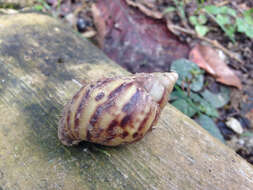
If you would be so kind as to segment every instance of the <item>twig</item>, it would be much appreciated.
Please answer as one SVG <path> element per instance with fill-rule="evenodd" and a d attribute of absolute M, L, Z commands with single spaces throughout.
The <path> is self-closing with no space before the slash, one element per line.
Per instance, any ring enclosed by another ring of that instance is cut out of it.
<path fill-rule="evenodd" d="M 177 31 L 183 32 L 187 34 L 189 34 L 200 39 L 205 41 L 211 44 L 215 47 L 221 50 L 230 57 L 234 59 L 240 63 L 243 64 L 245 63 L 241 60 L 233 53 L 220 44 L 217 40 L 212 40 L 208 38 L 201 36 L 198 35 L 194 30 L 183 28 L 179 26 L 173 25 L 169 25 L 169 24 L 167 25 L 170 30 L 174 33 L 177 33 Z"/>
<path fill-rule="evenodd" d="M 227 0 L 227 1 L 220 2 L 215 5 L 219 7 L 229 4 L 227 3 L 229 3 L 231 2 Z"/>
<path fill-rule="evenodd" d="M 186 8 L 182 7 L 186 4 L 185 3 L 183 0 L 183 5 L 181 4 L 180 6 L 180 2 L 177 0 L 173 0 L 175 4 L 176 7 L 176 11 L 179 16 L 181 19 L 183 26 L 188 29 L 190 28 L 188 24 L 187 25 L 187 21 L 184 10 Z"/>

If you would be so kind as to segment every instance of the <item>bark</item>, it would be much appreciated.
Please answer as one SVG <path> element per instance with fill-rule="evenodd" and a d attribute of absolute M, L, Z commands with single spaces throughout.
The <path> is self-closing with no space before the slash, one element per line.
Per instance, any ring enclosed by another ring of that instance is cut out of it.
<path fill-rule="evenodd" d="M 253 168 L 229 148 L 211 136 L 196 123 L 168 104 L 163 112 L 156 128 L 140 141 L 136 143 L 115 148 L 106 147 L 84 142 L 75 147 L 64 147 L 57 138 L 57 125 L 64 105 L 80 87 L 78 82 L 97 79 L 103 76 L 126 75 L 126 71 L 111 61 L 99 50 L 71 29 L 55 19 L 47 16 L 31 13 L 0 16 L 0 138 L 0 189 L 6 190 L 11 189 L 37 190 L 56 189 L 73 190 L 96 189 L 171 189 L 179 190 L 190 189 L 236 189 L 253 189 Z"/>

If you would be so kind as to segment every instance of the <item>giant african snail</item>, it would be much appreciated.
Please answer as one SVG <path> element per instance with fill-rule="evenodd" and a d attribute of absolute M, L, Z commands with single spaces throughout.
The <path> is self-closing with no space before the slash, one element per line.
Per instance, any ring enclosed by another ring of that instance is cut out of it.
<path fill-rule="evenodd" d="M 105 78 L 88 84 L 84 86 L 77 92 L 69 103 L 65 106 L 63 116 L 59 122 L 58 135 L 62 143 L 69 146 L 77 144 L 82 140 L 110 146 L 116 146 L 121 144 L 134 142 L 142 138 L 156 123 L 161 112 L 168 100 L 170 94 L 178 77 L 177 73 L 171 72 L 173 73 L 141 73 L 130 76 L 109 78 Z"/>

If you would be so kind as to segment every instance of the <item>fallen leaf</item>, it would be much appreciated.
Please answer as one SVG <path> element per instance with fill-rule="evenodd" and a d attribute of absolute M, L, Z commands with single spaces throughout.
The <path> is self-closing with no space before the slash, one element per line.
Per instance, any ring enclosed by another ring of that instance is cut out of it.
<path fill-rule="evenodd" d="M 168 30 L 164 21 L 151 18 L 145 15 L 137 9 L 127 5 L 124 0 L 113 1 L 107 0 L 102 1 L 97 1 L 97 3 L 93 5 L 92 10 L 95 25 L 98 32 L 97 38 L 100 46 L 107 55 L 116 62 L 133 73 L 140 72 L 169 71 L 171 62 L 179 58 L 187 57 L 189 50 L 188 46 L 179 42 L 175 36 Z"/>
<path fill-rule="evenodd" d="M 242 85 L 240 80 L 235 74 L 232 69 L 230 69 L 224 61 L 224 60 L 219 54 L 219 53 L 212 48 L 208 46 L 200 45 L 196 45 L 191 51 L 189 55 L 190 60 L 194 62 L 200 67 L 205 70 L 216 78 L 217 81 L 222 83 L 228 85 L 234 86 L 240 89 L 242 88 Z"/>

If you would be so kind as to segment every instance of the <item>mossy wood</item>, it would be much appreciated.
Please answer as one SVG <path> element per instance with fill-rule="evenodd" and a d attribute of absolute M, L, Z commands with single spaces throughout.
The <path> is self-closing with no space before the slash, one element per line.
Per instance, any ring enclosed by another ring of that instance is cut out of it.
<path fill-rule="evenodd" d="M 196 123 L 168 104 L 163 112 L 158 124 L 154 130 L 137 143 L 114 148 L 106 147 L 84 142 L 74 147 L 64 147 L 57 138 L 57 125 L 64 105 L 80 87 L 78 83 L 96 79 L 103 76 L 126 75 L 126 71 L 111 61 L 100 51 L 86 40 L 66 26 L 55 19 L 47 16 L 33 13 L 24 13 L 15 15 L 0 15 L 0 153 L 0 189 L 7 190 L 39 190 L 54 189 L 74 190 L 97 189 L 167 189 L 183 190 L 196 189 L 241 189 L 253 189 L 253 169 L 248 163 L 223 144 L 211 136 Z"/>

